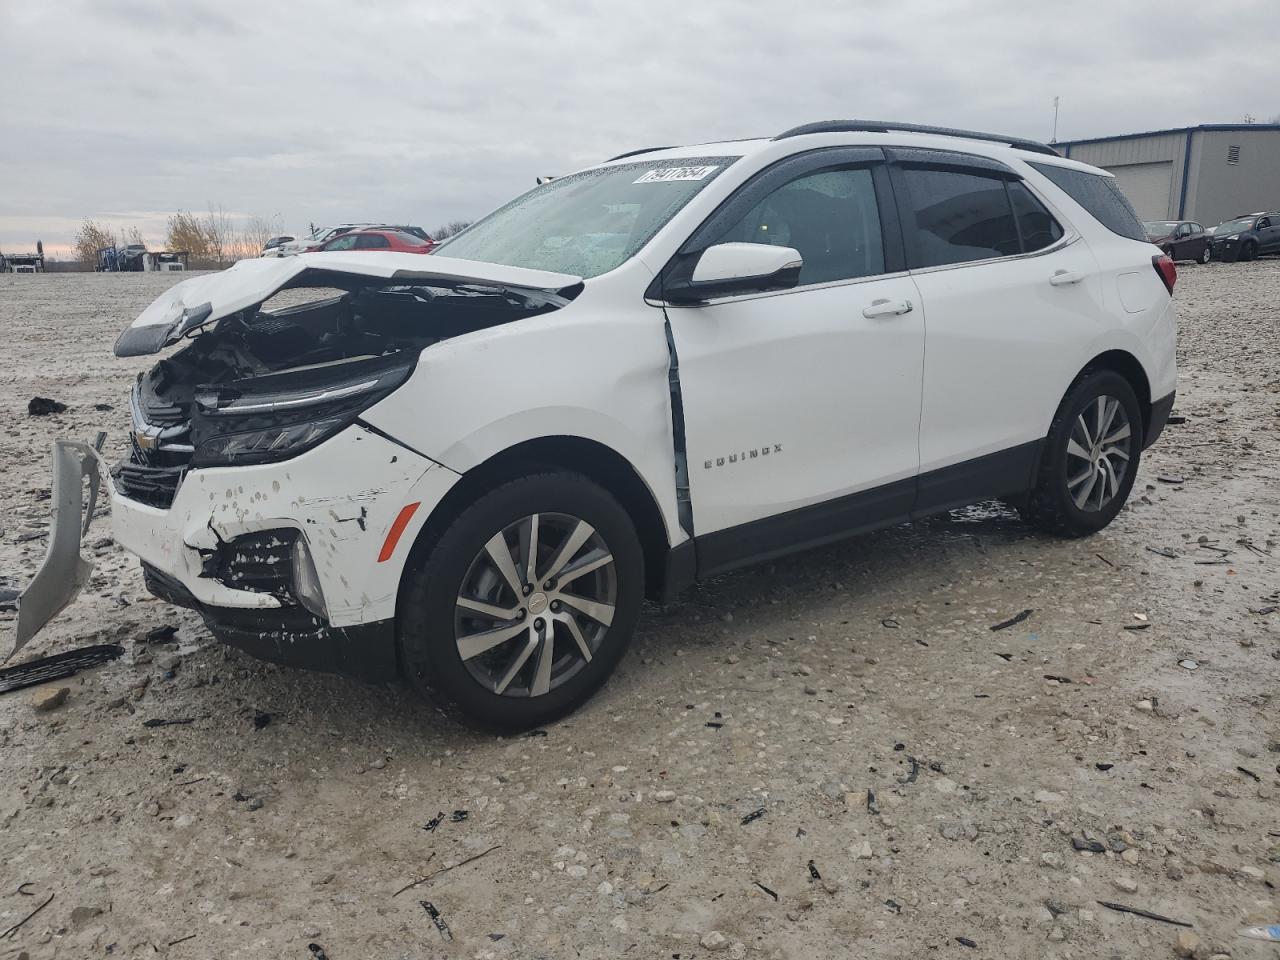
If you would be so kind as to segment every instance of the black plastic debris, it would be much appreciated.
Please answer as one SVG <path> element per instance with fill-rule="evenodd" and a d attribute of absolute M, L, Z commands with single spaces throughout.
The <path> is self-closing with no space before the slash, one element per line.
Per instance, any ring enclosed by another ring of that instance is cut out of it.
<path fill-rule="evenodd" d="M 778 894 L 773 890 L 759 881 L 753 881 L 754 886 L 758 888 L 773 899 L 776 903 L 779 899 Z"/>
<path fill-rule="evenodd" d="M 1095 768 L 1102 772 L 1106 772 L 1110 770 L 1114 767 L 1114 763 L 1104 762 L 1095 763 Z"/>
<path fill-rule="evenodd" d="M 811 880 L 822 880 L 821 875 L 816 866 L 814 860 L 809 860 L 807 865 Z"/>
<path fill-rule="evenodd" d="M 465 810 L 454 810 L 450 816 L 450 822 L 459 823 L 468 819 L 469 811 Z"/>
<path fill-rule="evenodd" d="M 890 910 L 896 914 L 900 914 L 902 910 L 901 904 L 891 898 L 884 901 L 884 905 Z"/>
<path fill-rule="evenodd" d="M 188 725 L 193 723 L 196 718 L 192 717 L 186 718 L 151 718 L 143 721 L 143 726 L 149 728 L 178 725 Z"/>
<path fill-rule="evenodd" d="M 968 948 L 973 949 L 977 949 L 977 943 L 968 937 L 958 936 L 955 939 L 957 943 Z"/>
<path fill-rule="evenodd" d="M 81 670 L 101 665 L 120 657 L 124 651 L 122 646 L 111 644 L 88 646 L 71 651 L 31 660 L 0 670 L 0 694 L 54 680 L 69 677 Z"/>
<path fill-rule="evenodd" d="M 62 413 L 67 410 L 66 405 L 54 399 L 36 396 L 31 398 L 28 404 L 28 414 L 32 416 L 42 416 Z"/>
<path fill-rule="evenodd" d="M 900 622 L 894 618 L 883 618 L 881 621 L 882 626 L 886 628 L 896 629 L 900 627 Z"/>
<path fill-rule="evenodd" d="M 913 756 L 908 756 L 907 758 L 910 764 L 910 769 L 908 775 L 904 780 L 900 780 L 899 783 L 904 786 L 915 782 L 918 777 L 920 766 L 918 760 Z"/>
<path fill-rule="evenodd" d="M 1098 900 L 1099 905 L 1114 911 L 1125 913 L 1177 926 L 1189 928 L 1193 927 L 1192 923 L 1177 920 L 1141 909 L 1114 902 Z"/>
<path fill-rule="evenodd" d="M 1144 622 L 1143 623 L 1129 624 L 1124 626 L 1123 629 L 1130 631 L 1138 631 L 1148 629 L 1152 624 Z"/>
<path fill-rule="evenodd" d="M 1016 625 L 1028 619 L 1033 613 L 1034 609 L 1025 609 L 1009 619 L 993 625 L 989 629 L 993 632 L 1003 630 Z"/>
<path fill-rule="evenodd" d="M 157 644 L 173 642 L 179 628 L 175 625 L 164 625 L 150 630 L 139 642 L 147 644 Z"/>
<path fill-rule="evenodd" d="M 1078 851 L 1086 851 L 1096 853 L 1104 853 L 1106 849 L 1102 842 L 1077 837 L 1073 837 L 1071 842 L 1074 849 Z"/>
<path fill-rule="evenodd" d="M 442 811 L 433 817 L 424 825 L 422 829 L 427 832 L 434 832 L 444 819 L 445 813 Z"/>
<path fill-rule="evenodd" d="M 1237 766 L 1235 770 L 1247 776 L 1256 782 L 1261 783 L 1261 777 L 1254 772 L 1242 766 Z"/>
<path fill-rule="evenodd" d="M 93 410 L 101 412 L 110 412 L 115 410 L 114 405 L 107 403 L 93 403 Z"/>
<path fill-rule="evenodd" d="M 866 807 L 869 813 L 873 815 L 879 815 L 880 811 L 874 790 L 868 789 L 866 793 Z"/>
<path fill-rule="evenodd" d="M 253 720 L 253 725 L 255 730 L 262 730 L 272 722 L 273 718 L 272 714 L 261 711 L 256 711 Z"/>
<path fill-rule="evenodd" d="M 313 954 L 315 960 L 328 960 L 326 953 L 320 945 L 315 943 L 309 943 L 307 946 L 308 950 Z"/>
<path fill-rule="evenodd" d="M 1182 415 L 1172 415 L 1172 414 L 1167 417 L 1166 422 L 1167 425 L 1181 425 L 1187 423 L 1187 418 Z"/>
<path fill-rule="evenodd" d="M 453 938 L 450 929 L 437 908 L 429 901 L 424 900 L 419 902 L 427 913 L 432 922 L 440 933 L 443 940 L 451 942 Z"/>
<path fill-rule="evenodd" d="M 763 817 L 766 812 L 766 808 L 761 807 L 742 817 L 741 821 L 741 825 L 747 825 Z"/>

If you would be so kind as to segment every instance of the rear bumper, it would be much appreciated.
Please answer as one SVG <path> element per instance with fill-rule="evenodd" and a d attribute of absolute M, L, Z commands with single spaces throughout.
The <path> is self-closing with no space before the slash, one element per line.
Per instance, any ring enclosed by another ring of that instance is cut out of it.
<path fill-rule="evenodd" d="M 329 626 L 298 606 L 271 608 L 238 608 L 216 607 L 203 604 L 177 579 L 144 562 L 143 571 L 146 588 L 161 600 L 197 611 L 216 640 L 242 650 L 259 659 L 293 667 L 340 674 L 369 682 L 389 682 L 400 676 L 395 645 L 395 620 L 389 619 L 344 627 Z"/>
<path fill-rule="evenodd" d="M 1152 401 L 1149 418 L 1147 422 L 1143 446 L 1144 450 L 1154 444 L 1161 434 L 1166 425 L 1175 402 L 1176 391 L 1162 398 Z"/>

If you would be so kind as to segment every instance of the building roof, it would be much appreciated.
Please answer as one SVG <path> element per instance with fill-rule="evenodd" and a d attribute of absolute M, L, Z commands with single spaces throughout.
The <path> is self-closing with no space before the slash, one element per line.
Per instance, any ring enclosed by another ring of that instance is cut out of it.
<path fill-rule="evenodd" d="M 1203 124 L 1192 126 L 1082 139 L 1058 141 L 1051 145 L 1059 148 L 1087 144 L 1110 142 L 1192 132 L 1221 132 L 1232 131 L 1273 132 L 1280 131 L 1280 124 L 1270 123 L 1262 123 L 1248 124 L 1241 123 L 1237 124 Z"/>

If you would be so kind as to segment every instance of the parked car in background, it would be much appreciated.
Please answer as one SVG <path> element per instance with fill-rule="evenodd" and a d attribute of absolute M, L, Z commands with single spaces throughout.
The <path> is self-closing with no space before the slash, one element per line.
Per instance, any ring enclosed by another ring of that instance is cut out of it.
<path fill-rule="evenodd" d="M 1210 237 L 1199 223 L 1191 221 L 1145 221 L 1143 227 L 1150 242 L 1159 247 L 1174 261 L 1194 260 L 1200 263 L 1208 263 L 1211 258 L 1211 250 Z"/>
<path fill-rule="evenodd" d="M 346 223 L 333 226 L 317 228 L 308 236 L 288 241 L 281 244 L 269 251 L 265 250 L 262 255 L 267 256 L 285 257 L 319 249 L 323 244 L 344 233 L 357 229 L 379 225 L 371 223 Z"/>
<path fill-rule="evenodd" d="M 295 240 L 296 238 L 290 235 L 283 235 L 270 238 L 265 244 L 259 256 L 267 256 L 276 255 L 268 251 L 273 251 L 284 244 Z"/>
<path fill-rule="evenodd" d="M 423 254 L 429 253 L 435 246 L 434 241 L 422 239 L 414 235 L 398 229 L 365 229 L 349 231 L 334 238 L 318 248 L 315 253 L 349 250 L 385 250 Z"/>
<path fill-rule="evenodd" d="M 1238 217 L 1218 225 L 1214 230 L 1211 244 L 1214 258 L 1221 260 L 1253 260 L 1262 253 L 1280 253 L 1280 213 L 1258 212 Z"/>
<path fill-rule="evenodd" d="M 516 731 L 543 724 L 577 707 L 605 681 L 624 655 L 646 598 L 665 599 L 699 578 L 988 499 L 1004 498 L 1042 530 L 1077 538 L 1105 529 L 1128 500 L 1144 451 L 1160 436 L 1176 397 L 1175 265 L 1151 245 L 1111 174 L 1019 138 L 884 122 L 832 121 L 797 127 L 770 138 L 633 151 L 541 185 L 445 242 L 432 256 L 317 252 L 270 265 L 255 258 L 169 288 L 122 333 L 114 348 L 121 358 L 168 353 L 131 388 L 132 445 L 108 485 L 115 543 L 139 556 L 148 591 L 199 612 L 213 636 L 263 657 L 383 680 L 400 676 L 449 711 L 485 727 Z M 18 601 L 19 646 L 64 606 L 88 577 L 79 494 L 94 448 L 58 440 L 53 489 L 76 494 L 55 518 L 44 565 Z M 276 308 L 268 303 L 281 289 L 311 286 L 341 289 L 340 295 Z"/>

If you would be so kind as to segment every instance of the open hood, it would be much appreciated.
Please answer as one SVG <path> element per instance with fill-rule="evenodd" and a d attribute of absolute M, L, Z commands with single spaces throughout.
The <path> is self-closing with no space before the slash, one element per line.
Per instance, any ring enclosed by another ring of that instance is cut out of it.
<path fill-rule="evenodd" d="M 322 252 L 286 258 L 256 258 L 241 260 L 225 271 L 181 281 L 159 297 L 119 336 L 113 351 L 120 357 L 154 354 L 194 330 L 247 309 L 254 308 L 285 288 L 303 286 L 345 286 L 375 279 L 414 281 L 441 287 L 478 286 L 497 288 L 528 296 L 545 298 L 565 295 L 583 281 L 575 276 L 441 256 L 386 252 Z"/>

